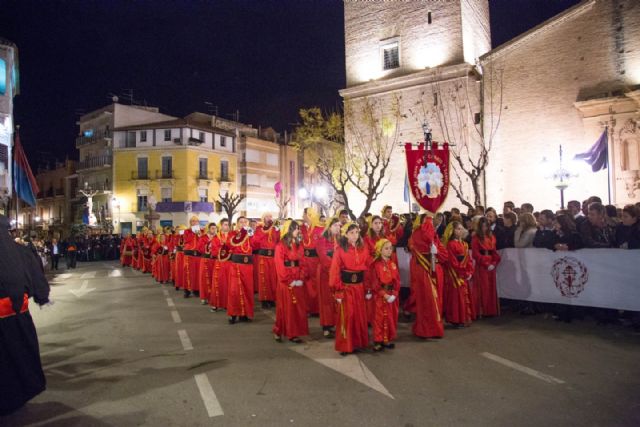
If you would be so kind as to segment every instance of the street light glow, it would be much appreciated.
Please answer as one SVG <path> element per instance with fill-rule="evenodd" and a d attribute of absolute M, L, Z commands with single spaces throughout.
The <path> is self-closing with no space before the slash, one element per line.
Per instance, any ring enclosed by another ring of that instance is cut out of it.
<path fill-rule="evenodd" d="M 314 193 L 316 197 L 316 198 L 323 199 L 327 197 L 327 189 L 325 186 L 321 185 L 320 186 L 316 186 L 314 189 Z"/>
<path fill-rule="evenodd" d="M 309 193 L 305 188 L 301 188 L 298 193 L 299 193 L 299 197 L 302 199 L 307 199 L 309 197 Z"/>

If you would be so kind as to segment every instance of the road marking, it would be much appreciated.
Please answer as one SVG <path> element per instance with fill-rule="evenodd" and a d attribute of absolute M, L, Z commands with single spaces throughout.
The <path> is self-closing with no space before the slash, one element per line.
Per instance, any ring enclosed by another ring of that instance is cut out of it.
<path fill-rule="evenodd" d="M 165 289 L 164 288 L 163 293 L 165 296 L 169 296 L 169 294 L 168 290 Z"/>
<path fill-rule="evenodd" d="M 96 274 L 96 271 L 92 271 L 84 273 L 81 275 L 81 279 L 86 279 L 95 278 Z"/>
<path fill-rule="evenodd" d="M 53 373 L 67 378 L 71 378 L 74 376 L 72 375 L 59 370 L 55 369 L 52 369 L 48 371 L 51 373 Z"/>
<path fill-rule="evenodd" d="M 340 356 L 334 349 L 334 341 L 329 341 L 323 342 L 311 341 L 303 345 L 298 345 L 290 349 L 354 380 L 359 382 L 392 399 L 395 399 L 384 386 L 356 355 Z"/>
<path fill-rule="evenodd" d="M 122 277 L 123 275 L 122 270 L 118 269 L 111 270 L 113 271 L 108 272 L 108 276 L 111 277 Z"/>
<path fill-rule="evenodd" d="M 42 358 L 49 355 L 63 351 L 67 349 L 66 347 L 60 347 L 55 349 L 54 349 L 40 354 L 41 359 Z"/>
<path fill-rule="evenodd" d="M 77 297 L 79 298 L 85 295 L 94 290 L 96 289 L 94 288 L 87 288 L 88 282 L 88 280 L 83 280 L 81 287 L 78 289 L 69 289 L 69 291 Z"/>
<path fill-rule="evenodd" d="M 175 304 L 171 298 L 167 298 L 166 300 L 169 307 L 175 307 Z"/>
<path fill-rule="evenodd" d="M 220 404 L 206 374 L 198 374 L 194 376 L 195 380 L 200 392 L 203 401 L 208 414 L 210 418 L 225 415 Z"/>
<path fill-rule="evenodd" d="M 519 364 L 517 363 L 493 354 L 486 352 L 481 353 L 481 355 L 486 358 L 511 368 L 527 374 L 541 380 L 550 383 L 563 384 L 566 382 L 559 379 Z"/>
<path fill-rule="evenodd" d="M 171 313 L 173 320 L 176 323 L 182 323 L 181 318 L 179 314 L 176 310 L 172 310 Z"/>
<path fill-rule="evenodd" d="M 193 347 L 189 337 L 187 334 L 186 330 L 178 330 L 178 334 L 182 343 L 184 351 L 193 350 Z"/>

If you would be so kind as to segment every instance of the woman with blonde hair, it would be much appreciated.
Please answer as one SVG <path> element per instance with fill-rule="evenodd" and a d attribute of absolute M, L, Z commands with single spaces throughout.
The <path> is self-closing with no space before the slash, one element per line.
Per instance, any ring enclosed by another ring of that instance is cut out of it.
<path fill-rule="evenodd" d="M 478 221 L 474 236 L 472 238 L 472 255 L 476 262 L 474 279 L 474 283 L 472 295 L 476 316 L 497 316 L 499 313 L 499 304 L 496 286 L 496 273 L 495 269 L 501 260 L 501 258 L 496 249 L 496 239 L 492 232 L 488 221 L 485 217 L 481 217 Z"/>
<path fill-rule="evenodd" d="M 519 222 L 518 226 L 515 231 L 514 238 L 514 246 L 517 248 L 524 248 L 533 247 L 533 242 L 537 229 L 537 223 L 533 214 L 526 212 L 519 215 Z"/>

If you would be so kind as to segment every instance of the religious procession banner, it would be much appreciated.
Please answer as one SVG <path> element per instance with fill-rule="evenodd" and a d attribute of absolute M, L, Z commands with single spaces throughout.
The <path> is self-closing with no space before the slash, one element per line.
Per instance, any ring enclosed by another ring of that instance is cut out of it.
<path fill-rule="evenodd" d="M 554 251 L 537 248 L 509 248 L 500 251 L 501 261 L 497 268 L 497 281 L 498 293 L 501 298 L 560 304 L 640 311 L 640 286 L 638 286 L 638 263 L 640 251 L 636 250 L 610 249 L 584 249 L 576 251 Z"/>
<path fill-rule="evenodd" d="M 431 150 L 426 150 L 425 145 L 421 144 L 415 147 L 410 143 L 405 143 L 405 151 L 407 162 L 407 175 L 410 188 L 414 198 L 421 207 L 431 212 L 436 212 L 444 202 L 448 194 L 449 186 L 449 147 L 446 143 L 440 146 L 434 142 Z"/>

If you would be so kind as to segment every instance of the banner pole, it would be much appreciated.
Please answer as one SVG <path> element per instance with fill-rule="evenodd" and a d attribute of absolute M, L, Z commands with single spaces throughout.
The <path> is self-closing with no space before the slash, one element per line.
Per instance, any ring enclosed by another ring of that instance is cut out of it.
<path fill-rule="evenodd" d="M 609 146 L 613 147 L 613 145 L 612 134 L 611 137 L 608 130 L 608 126 L 604 129 L 607 133 L 607 179 L 608 199 L 608 203 L 610 206 L 611 202 L 611 173 L 612 173 L 610 161 L 610 150 Z M 608 143 L 611 141 L 611 144 Z"/>

